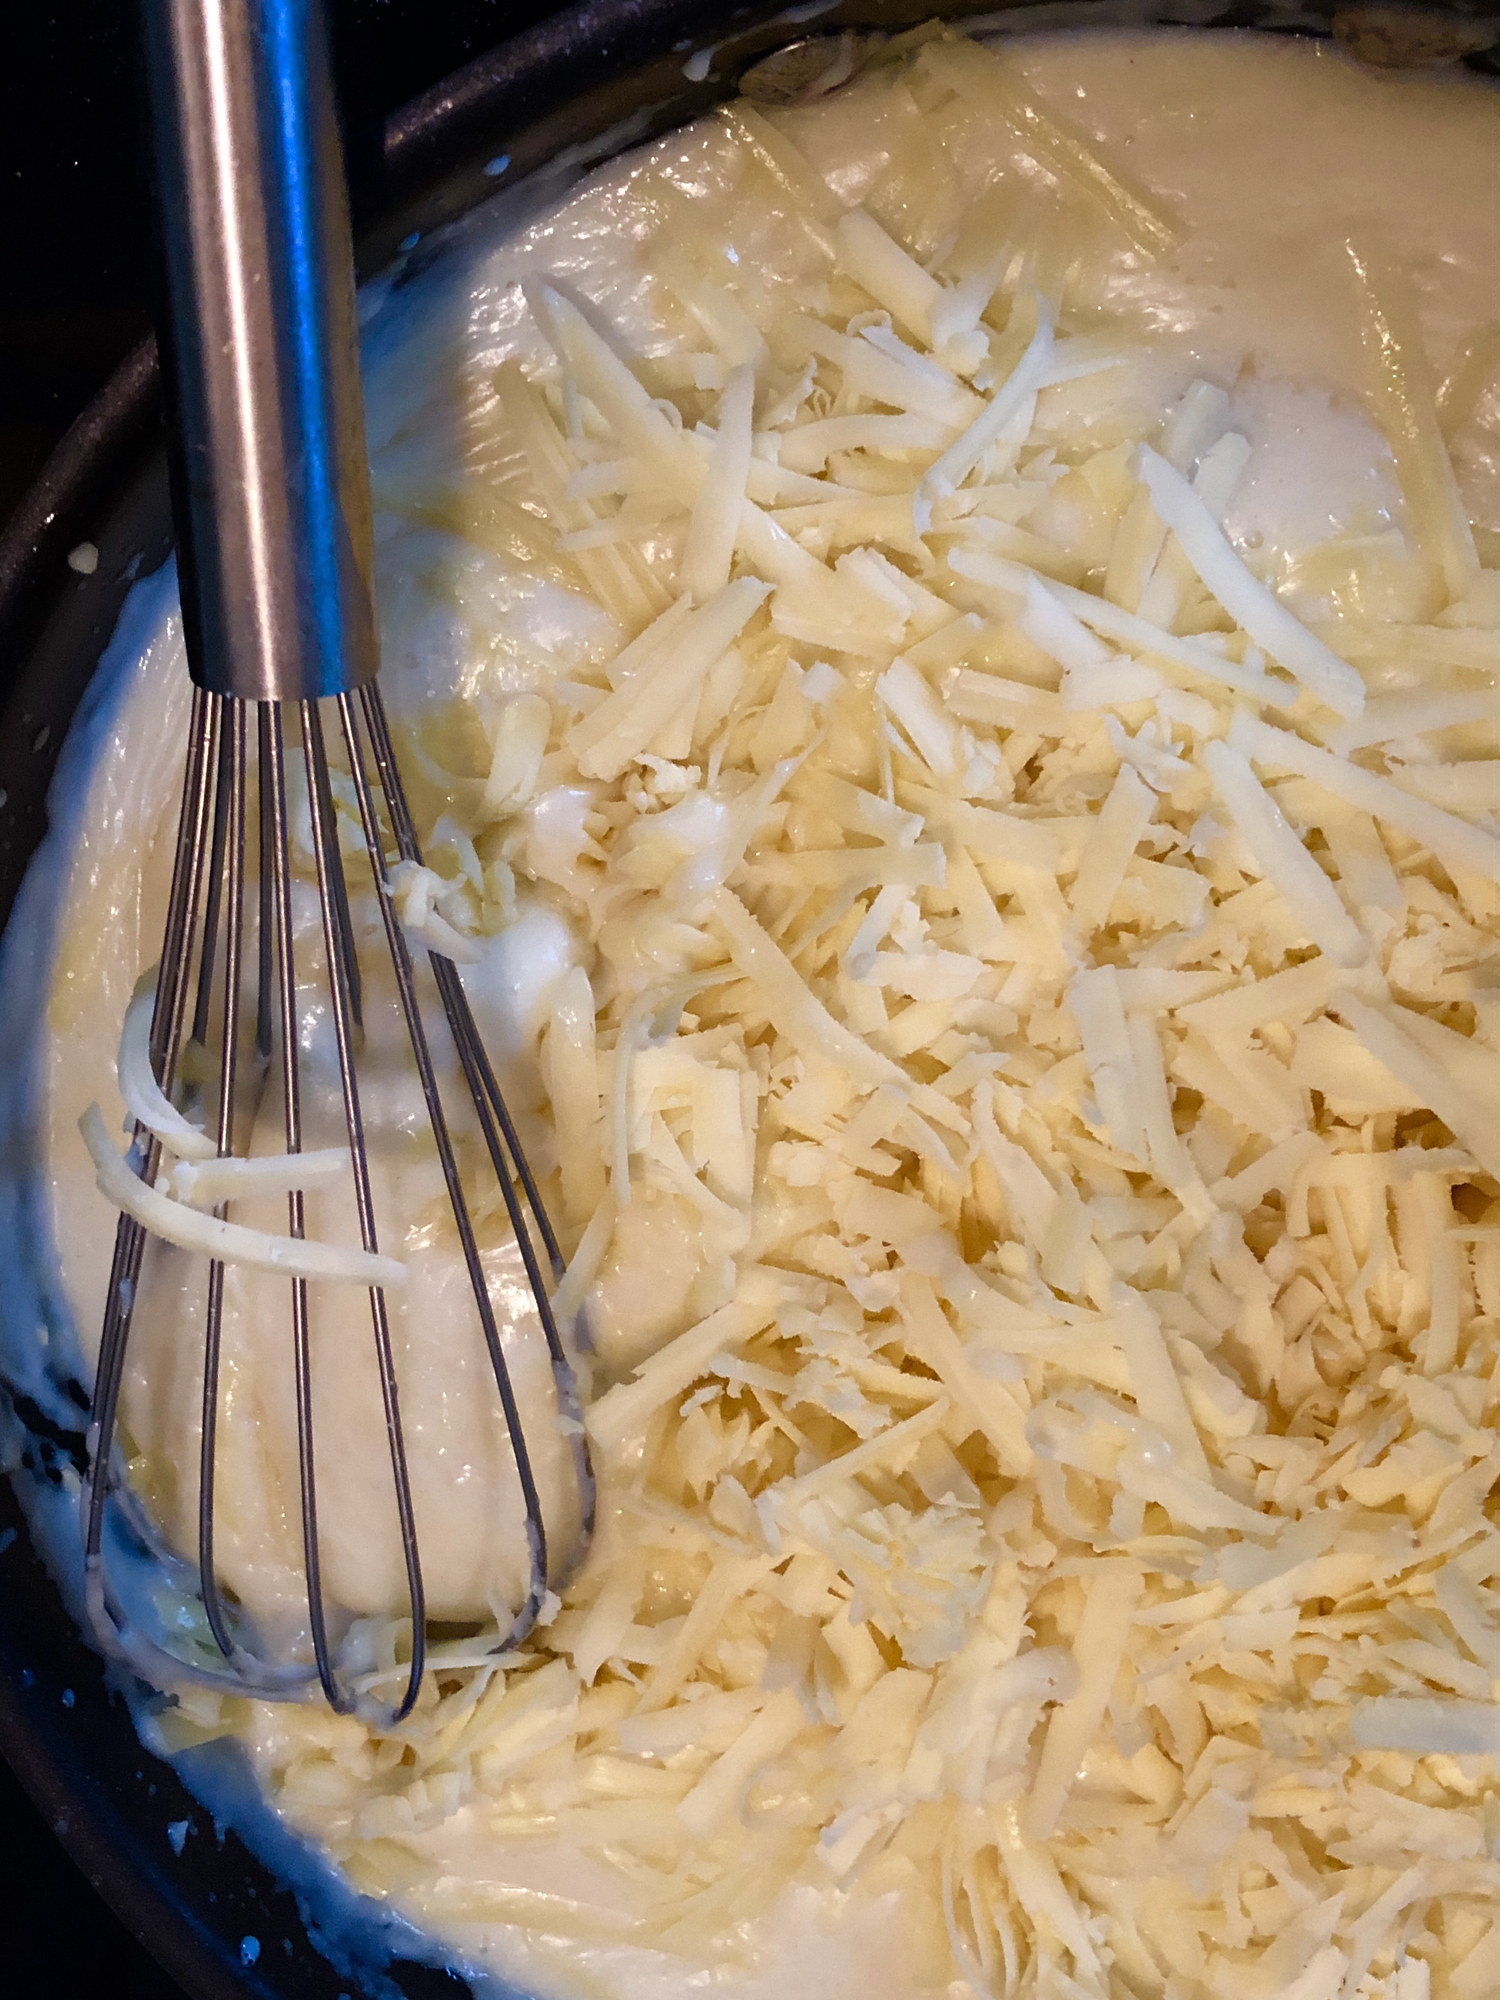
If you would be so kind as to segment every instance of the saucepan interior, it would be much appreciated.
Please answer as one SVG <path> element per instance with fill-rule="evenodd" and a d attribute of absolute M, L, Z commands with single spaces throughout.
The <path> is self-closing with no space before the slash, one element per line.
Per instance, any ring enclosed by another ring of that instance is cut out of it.
<path fill-rule="evenodd" d="M 92 1881 L 184 1987 L 205 2000 L 418 2000 L 472 1990 L 427 1943 L 339 1885 L 276 1824 L 222 1744 L 189 1755 L 177 1769 L 144 1750 L 123 1691 L 82 1638 L 71 1607 L 66 1555 L 88 1397 L 82 1384 L 64 1379 L 52 1408 L 0 1385 L 0 1584 L 0 1745 Z M 1500 0 L 1412 8 L 1338 7 L 1335 0 L 1173 0 L 1159 7 L 1112 0 L 994 6 L 912 0 L 856 0 L 782 8 L 708 0 L 587 0 L 493 50 L 396 114 L 386 131 L 384 204 L 360 245 L 361 273 L 374 276 L 398 254 L 418 269 L 431 233 L 545 168 L 558 184 L 747 87 L 770 100 L 857 56 L 863 37 L 898 32 L 936 14 L 998 31 L 1149 22 L 1328 34 L 1385 51 L 1450 46 L 1474 67 L 1495 73 Z M 65 440 L 0 543 L 0 919 L 6 916 L 46 827 L 46 798 L 59 753 L 134 581 L 168 556 L 170 534 L 154 352 L 147 346 L 132 356 Z M 0 1087 L 10 1145 L 27 1146 L 28 1048 L 19 1022 L 0 1021 Z M 41 1312 L 0 1289 L 0 1315 L 32 1314 L 4 1337 L 45 1340 L 47 1281 L 40 1273 Z M 0 1213 L 7 1265 L 38 1239 L 21 1202 Z M 239 1800 L 218 1829 L 190 1788 L 208 1778 L 217 1804 Z M 98 547 L 98 567 L 85 578 L 67 566 L 67 553 L 83 540 Z"/>

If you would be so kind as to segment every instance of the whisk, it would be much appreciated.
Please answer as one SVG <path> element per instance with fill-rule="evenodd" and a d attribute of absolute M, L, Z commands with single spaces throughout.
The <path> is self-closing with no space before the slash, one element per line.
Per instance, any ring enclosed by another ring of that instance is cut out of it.
<path fill-rule="evenodd" d="M 169 1099 L 198 1077 L 210 1137 L 227 1158 L 247 1131 L 246 1094 L 268 1084 L 280 1094 L 287 1154 L 304 1150 L 292 849 L 301 765 L 321 916 L 322 953 L 361 1245 L 380 1251 L 359 1079 L 365 991 L 334 807 L 331 754 L 355 803 L 401 1016 L 503 1415 L 525 1512 L 527 1591 L 510 1627 L 486 1642 L 503 1652 L 532 1628 L 549 1587 L 549 1542 L 527 1428 L 483 1267 L 465 1161 L 476 1152 L 498 1182 L 549 1352 L 558 1421 L 570 1441 L 583 1547 L 592 1526 L 593 1488 L 574 1374 L 548 1295 L 563 1270 L 559 1247 L 453 961 L 428 952 L 437 1006 L 425 1005 L 387 876 L 392 861 L 422 862 L 378 685 L 370 501 L 359 384 L 350 232 L 324 27 L 315 0 L 145 0 L 144 12 L 169 310 L 163 354 L 173 423 L 173 488 L 185 633 L 194 690 L 175 856 L 150 1033 L 152 1072 Z M 273 1698 L 321 1692 L 340 1713 L 361 1705 L 334 1638 L 323 1581 L 310 1341 L 317 1300 L 306 1276 L 287 1280 L 310 1663 L 263 1658 L 215 1566 L 215 1466 L 220 1427 L 225 1263 L 210 1262 L 205 1296 L 196 1566 L 207 1644 L 194 1662 L 136 1629 L 107 1556 L 112 1497 L 124 1494 L 116 1420 L 148 1232 L 127 1212 L 118 1223 L 93 1400 L 83 1507 L 86 1606 L 100 1640 L 145 1672 Z M 415 1702 L 429 1655 L 423 1573 L 387 1299 L 377 1284 L 368 1301 L 412 1636 L 397 1721 Z M 445 1099 L 427 1019 L 440 1014 L 462 1077 L 457 1123 Z M 161 1144 L 137 1122 L 129 1161 L 148 1187 L 157 1182 Z M 287 1194 L 287 1234 L 305 1237 L 304 1194 Z M 482 1149 L 456 1144 L 458 1131 L 482 1134 Z"/>

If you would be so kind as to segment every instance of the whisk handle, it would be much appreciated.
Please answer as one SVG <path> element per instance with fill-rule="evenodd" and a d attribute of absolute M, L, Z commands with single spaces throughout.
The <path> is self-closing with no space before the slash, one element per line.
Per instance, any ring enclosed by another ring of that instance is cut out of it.
<path fill-rule="evenodd" d="M 195 681 L 210 692 L 248 699 L 304 699 L 352 692 L 376 673 L 369 482 L 359 378 L 350 223 L 320 0 L 142 0 L 166 293 L 163 345 L 173 439 L 173 496 L 190 667 Z"/>

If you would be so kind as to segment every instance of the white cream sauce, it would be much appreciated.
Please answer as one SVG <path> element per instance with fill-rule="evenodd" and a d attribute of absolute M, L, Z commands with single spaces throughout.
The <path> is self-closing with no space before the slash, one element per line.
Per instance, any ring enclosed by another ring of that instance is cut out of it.
<path fill-rule="evenodd" d="M 1225 387 L 1253 454 L 1229 523 L 1242 545 L 1289 552 L 1337 533 L 1373 533 L 1402 518 L 1389 452 L 1362 408 L 1369 382 L 1345 237 L 1375 245 L 1413 277 L 1429 355 L 1440 377 L 1464 341 L 1495 317 L 1500 251 L 1500 125 L 1494 92 L 1460 76 L 1398 76 L 1363 70 L 1331 46 L 1222 34 L 1114 33 L 1011 43 L 1030 88 L 1186 225 L 1180 248 L 1157 263 L 1120 244 L 1096 246 L 1074 290 L 1107 322 L 1149 328 L 1158 336 L 1140 400 L 1157 412 L 1197 374 Z M 657 319 L 643 251 L 666 219 L 710 205 L 727 187 L 726 145 L 710 122 L 608 169 L 543 221 L 391 295 L 369 328 L 368 403 L 380 523 L 379 586 L 389 699 L 405 715 L 453 690 L 479 704 L 539 684 L 611 649 L 610 621 L 554 579 L 520 574 L 455 466 L 503 489 L 510 473 L 489 379 L 502 358 L 539 352 L 516 281 L 529 270 L 569 279 L 661 356 L 677 337 Z M 114 1119 L 113 1039 L 134 979 L 156 951 L 187 690 L 174 626 L 147 649 L 112 745 L 97 767 L 76 853 L 50 1013 L 51 1177 L 63 1276 L 83 1331 L 97 1326 L 113 1228 L 73 1133 L 78 1112 L 97 1096 Z M 930 1988 L 906 1956 L 898 1904 L 843 1906 L 833 1890 L 799 1887 L 763 1931 L 697 1963 L 629 1945 L 587 1945 L 453 1913 L 497 1883 L 626 1906 L 620 1882 L 563 1847 L 505 1845 L 478 1797 L 411 1841 L 429 1872 L 395 1901 L 466 1954 L 550 1995 L 640 2000 L 711 1991 L 722 2000 L 904 2000 Z M 409 1215 L 414 1276 L 402 1331 L 403 1388 L 438 1603 L 455 1616 L 507 1582 L 483 1551 L 508 1539 L 503 1449 L 472 1407 L 483 1371 L 450 1246 L 418 1219 L 433 1193 L 427 1165 L 391 1169 L 386 1195 Z M 225 1563 L 257 1608 L 293 1619 L 295 1491 L 288 1481 L 283 1312 L 267 1284 L 237 1282 L 230 1362 L 233 1493 Z M 330 1381 L 324 1538 L 338 1591 L 356 1609 L 398 1607 L 369 1373 L 350 1380 L 365 1300 L 355 1293 L 333 1307 L 322 1339 Z M 193 1491 L 197 1374 L 174 1314 L 161 1314 L 138 1340 L 125 1409 L 170 1525 L 185 1540 Z M 678 1214 L 644 1212 L 605 1278 L 616 1286 L 607 1333 L 622 1364 L 685 1324 L 698 1270 Z M 899 84 L 879 76 L 795 115 L 795 136 L 845 200 L 859 197 L 912 137 L 912 103 Z M 501 1056 L 534 1064 L 541 1003 L 570 953 L 544 903 L 536 904 L 477 981 Z M 1454 443 L 1467 501 L 1479 527 L 1500 533 L 1500 387 L 1493 380 Z M 1049 199 L 1044 179 L 997 122 L 976 121 L 963 172 L 971 195 L 996 177 L 1014 199 Z M 799 233 L 768 214 L 741 235 L 793 298 L 808 269 Z M 563 793 L 548 801 L 543 864 L 565 869 L 582 839 Z M 288 1718 L 270 1713 L 248 1748 L 269 1776 Z M 299 1822 L 316 1834 L 317 1809 L 302 1801 Z M 178 1275 L 180 1300 L 195 1304 L 195 1283 Z"/>

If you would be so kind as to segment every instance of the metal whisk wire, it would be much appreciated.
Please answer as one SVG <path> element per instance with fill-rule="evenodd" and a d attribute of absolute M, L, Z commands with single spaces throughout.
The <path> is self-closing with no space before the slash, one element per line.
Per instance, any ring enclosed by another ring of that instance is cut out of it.
<path fill-rule="evenodd" d="M 328 789 L 326 758 L 316 703 L 304 702 L 299 707 L 331 1003 L 362 1248 L 373 1253 L 378 1249 L 362 1113 L 352 1047 L 357 986 L 348 972 L 353 951 L 336 833 L 325 813 Z M 312 1414 L 313 1405 L 306 1282 L 298 1279 L 294 1293 L 294 1338 L 299 1474 L 310 1624 L 320 1684 L 336 1711 L 348 1707 L 348 1695 L 336 1682 L 329 1653 L 319 1540 Z M 295 977 L 291 939 L 291 890 L 281 714 L 273 710 L 269 785 L 280 996 L 287 1151 L 301 1150 L 300 1080 L 295 1031 Z M 412 1647 L 406 1691 L 397 1714 L 406 1713 L 415 1701 L 424 1664 L 425 1638 L 424 1592 L 384 1291 L 374 1286 L 369 1298 L 412 1620 Z M 301 1193 L 291 1193 L 291 1234 L 301 1236 L 304 1228 Z M 374 856 L 377 878 L 384 881 L 378 846 Z M 441 1105 L 430 1101 L 430 1114 L 441 1123 Z M 518 1432 L 518 1462 L 526 1450 Z"/>
<path fill-rule="evenodd" d="M 242 1112 L 242 1014 L 249 806 L 247 742 L 256 708 L 261 877 L 254 1082 L 277 1055 L 287 1153 L 303 1150 L 298 981 L 292 914 L 291 821 L 283 708 L 195 692 L 177 849 L 152 1034 L 153 1063 L 164 1091 L 173 1091 L 188 1046 L 206 1050 L 218 1027 L 213 1134 L 220 1156 L 231 1157 Z M 112 1461 L 121 1386 L 147 1235 L 135 1218 L 121 1215 L 98 1370 L 85 1514 L 85 1556 L 89 1610 L 103 1637 L 150 1669 L 183 1672 L 238 1692 L 274 1696 L 302 1692 L 313 1674 L 339 1713 L 358 1707 L 358 1695 L 339 1675 L 330 1634 L 320 1546 L 309 1286 L 306 1277 L 290 1278 L 299 1493 L 313 1668 L 264 1660 L 241 1639 L 216 1574 L 215 1529 L 225 1265 L 210 1260 L 205 1304 L 197 1556 L 204 1619 L 225 1667 L 185 1660 L 134 1634 L 109 1582 L 104 1553 L 106 1502 L 120 1474 Z M 482 1264 L 476 1230 L 419 995 L 416 968 L 390 892 L 382 813 L 401 859 L 421 861 L 379 691 L 371 684 L 336 701 L 339 737 L 357 806 L 407 1042 L 418 1078 L 514 1459 L 526 1519 L 528 1587 L 509 1630 L 497 1635 L 496 1652 L 517 1644 L 536 1620 L 550 1583 L 547 1527 L 523 1417 Z M 547 1294 L 563 1270 L 556 1240 L 453 961 L 429 952 L 429 967 L 466 1090 L 524 1264 L 548 1348 L 559 1415 L 572 1451 L 585 1541 L 593 1525 L 593 1483 L 574 1372 Z M 328 1008 L 334 1034 L 361 1247 L 373 1255 L 380 1247 L 358 1073 L 360 977 L 319 703 L 290 703 L 306 771 L 311 843 L 320 899 Z M 416 1699 L 427 1658 L 425 1592 L 386 1295 L 373 1285 L 368 1298 L 412 1631 L 404 1692 L 391 1717 L 399 1721 Z M 138 1125 L 133 1147 L 143 1176 L 154 1180 L 161 1152 L 155 1137 Z M 288 1193 L 288 1235 L 302 1239 L 307 1225 L 303 1192 Z M 188 994 L 196 994 L 191 1034 L 185 1035 Z"/>

